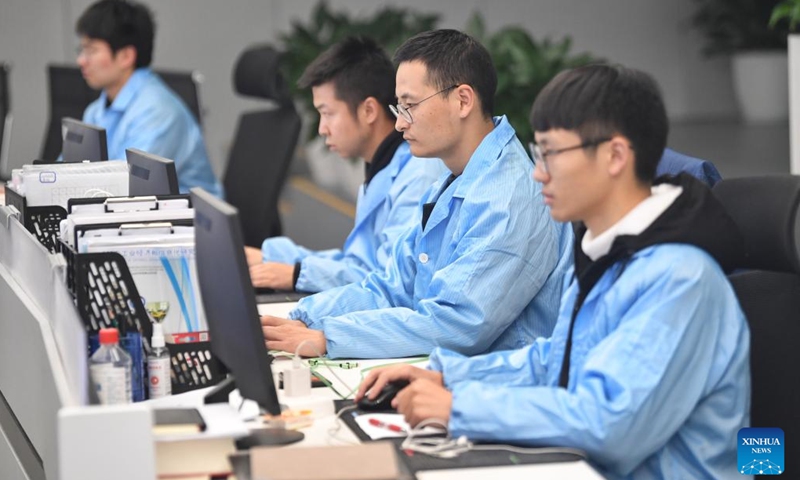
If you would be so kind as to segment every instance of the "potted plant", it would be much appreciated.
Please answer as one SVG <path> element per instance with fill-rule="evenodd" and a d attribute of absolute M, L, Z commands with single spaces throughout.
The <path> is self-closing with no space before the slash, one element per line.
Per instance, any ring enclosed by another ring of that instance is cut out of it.
<path fill-rule="evenodd" d="M 372 37 L 391 55 L 401 43 L 417 33 L 436 28 L 439 18 L 437 14 L 423 14 L 404 9 L 388 7 L 382 8 L 370 17 L 354 18 L 343 12 L 332 12 L 325 1 L 321 1 L 314 9 L 309 23 L 293 22 L 291 31 L 279 37 L 284 53 L 282 68 L 301 110 L 306 112 L 305 123 L 309 126 L 306 137 L 310 140 L 304 147 L 305 157 L 316 183 L 321 186 L 352 199 L 363 180 L 363 169 L 360 162 L 341 162 L 327 151 L 317 136 L 318 117 L 313 113 L 311 92 L 297 89 L 297 81 L 308 64 L 328 47 L 347 36 L 360 34 Z M 475 12 L 468 22 L 465 31 L 481 42 L 486 47 L 493 59 L 498 75 L 498 85 L 495 100 L 495 113 L 506 115 L 524 144 L 532 140 L 528 119 L 532 103 L 539 91 L 560 71 L 597 61 L 588 54 L 571 54 L 571 38 L 566 37 L 556 41 L 549 38 L 537 40 L 521 27 L 510 25 L 490 34 L 486 31 L 483 17 Z"/>
<path fill-rule="evenodd" d="M 768 24 L 774 7 L 778 4 L 778 0 L 695 0 L 697 8 L 692 18 L 692 24 L 704 34 L 706 41 L 703 52 L 708 55 L 730 55 L 732 61 L 733 83 L 743 120 L 750 122 L 784 120 L 788 117 L 786 42 L 786 28 L 769 28 Z"/>
<path fill-rule="evenodd" d="M 478 40 L 487 48 L 494 62 L 498 77 L 498 84 L 495 99 L 495 113 L 506 115 L 524 145 L 533 140 L 529 122 L 529 115 L 532 104 L 541 89 L 557 74 L 563 70 L 600 61 L 587 53 L 571 54 L 571 37 L 565 37 L 557 41 L 547 38 L 538 41 L 530 36 L 529 32 L 518 26 L 507 26 L 491 34 L 487 34 L 482 14 L 475 12 L 467 24 L 466 32 Z"/>
<path fill-rule="evenodd" d="M 800 33 L 797 33 L 800 26 L 800 0 L 785 0 L 774 7 L 769 23 L 770 28 L 777 29 L 782 25 L 788 27 L 789 98 L 790 118 L 790 149 L 791 155 L 790 170 L 792 174 L 800 174 Z"/>
<path fill-rule="evenodd" d="M 418 33 L 436 28 L 439 18 L 438 14 L 421 14 L 404 8 L 384 7 L 367 17 L 353 17 L 343 11 L 332 11 L 324 0 L 316 4 L 308 23 L 294 21 L 289 32 L 279 36 L 279 42 L 285 54 L 282 59 L 282 70 L 298 103 L 298 108 L 304 118 L 304 129 L 307 142 L 303 149 L 304 156 L 314 179 L 317 184 L 355 202 L 358 188 L 363 181 L 364 171 L 361 161 L 342 162 L 337 155 L 327 151 L 321 138 L 317 136 L 319 118 L 314 110 L 311 92 L 297 88 L 297 82 L 308 64 L 329 47 L 348 36 L 361 35 L 371 37 L 391 55 L 402 42 Z"/>

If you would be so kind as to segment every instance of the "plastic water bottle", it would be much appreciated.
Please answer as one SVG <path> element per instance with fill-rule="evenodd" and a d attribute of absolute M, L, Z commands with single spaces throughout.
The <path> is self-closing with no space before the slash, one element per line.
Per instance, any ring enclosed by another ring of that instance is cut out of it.
<path fill-rule="evenodd" d="M 101 403 L 107 405 L 132 403 L 132 398 L 131 380 L 132 362 L 131 356 L 119 346 L 119 334 L 116 328 L 100 329 L 99 336 L 100 348 L 90 357 L 90 374 Z"/>
<path fill-rule="evenodd" d="M 165 342 L 162 325 L 158 323 L 153 323 L 152 352 L 147 359 L 147 363 L 149 394 L 150 399 L 162 398 L 171 394 L 170 356 L 165 346 Z"/>

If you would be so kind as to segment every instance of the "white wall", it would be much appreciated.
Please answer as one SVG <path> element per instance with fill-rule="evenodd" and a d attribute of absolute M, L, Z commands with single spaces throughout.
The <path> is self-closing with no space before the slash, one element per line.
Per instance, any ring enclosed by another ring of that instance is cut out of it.
<path fill-rule="evenodd" d="M 572 35 L 575 52 L 587 51 L 606 59 L 650 72 L 661 84 L 671 119 L 731 117 L 736 114 L 727 60 L 708 61 L 700 55 L 700 36 L 686 26 L 693 7 L 693 0 L 599 0 L 406 0 L 401 6 L 442 14 L 441 27 L 462 28 L 474 10 L 481 11 L 491 32 L 507 24 L 521 24 L 538 37 Z M 256 107 L 260 102 L 237 98 L 232 91 L 231 76 L 236 57 L 248 44 L 274 40 L 279 32 L 288 30 L 291 19 L 306 21 L 317 0 L 145 0 L 155 13 L 158 26 L 154 59 L 154 67 L 198 70 L 206 76 L 201 93 L 206 113 L 204 123 L 209 154 L 218 173 L 223 171 L 238 114 L 244 109 Z M 51 61 L 72 62 L 77 42 L 73 30 L 76 19 L 91 0 L 0 0 L 0 61 L 11 61 L 13 65 L 11 85 L 15 125 L 12 134 L 11 163 L 22 164 L 36 157 L 40 151 L 47 117 L 45 64 Z M 335 9 L 347 8 L 353 14 L 368 14 L 382 5 L 372 0 L 334 0 L 329 3 Z"/>

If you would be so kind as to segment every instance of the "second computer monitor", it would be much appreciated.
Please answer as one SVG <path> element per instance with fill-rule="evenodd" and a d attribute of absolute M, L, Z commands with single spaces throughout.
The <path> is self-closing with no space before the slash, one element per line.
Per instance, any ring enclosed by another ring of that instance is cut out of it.
<path fill-rule="evenodd" d="M 239 217 L 237 209 L 200 188 L 192 188 L 191 193 L 192 204 L 195 211 L 195 246 L 198 280 L 210 333 L 211 350 L 231 372 L 242 397 L 256 401 L 260 407 L 274 415 L 280 414 L 280 407 L 271 372 L 270 361 L 258 315 L 254 293 L 245 256 Z"/>
<path fill-rule="evenodd" d="M 134 196 L 165 195 L 176 195 L 180 193 L 175 164 L 173 160 L 168 159 L 136 149 L 126 149 L 126 155 L 130 170 L 129 195 Z"/>
<path fill-rule="evenodd" d="M 64 140 L 63 143 L 62 158 L 64 162 L 81 162 L 86 160 L 94 162 L 108 160 L 108 155 L 106 135 L 105 129 L 94 125 L 87 124 L 71 118 L 62 118 L 62 124 Z"/>

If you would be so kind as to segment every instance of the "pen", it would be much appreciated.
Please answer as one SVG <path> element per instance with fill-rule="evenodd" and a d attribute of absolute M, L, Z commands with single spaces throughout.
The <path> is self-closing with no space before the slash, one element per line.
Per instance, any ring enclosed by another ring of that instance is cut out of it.
<path fill-rule="evenodd" d="M 401 433 L 406 433 L 405 429 L 397 425 L 386 423 L 375 418 L 369 418 L 369 424 L 373 426 L 386 429 L 394 432 Z"/>

